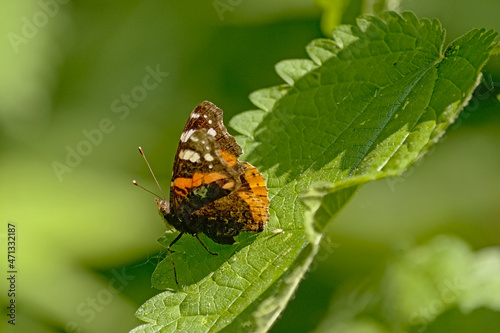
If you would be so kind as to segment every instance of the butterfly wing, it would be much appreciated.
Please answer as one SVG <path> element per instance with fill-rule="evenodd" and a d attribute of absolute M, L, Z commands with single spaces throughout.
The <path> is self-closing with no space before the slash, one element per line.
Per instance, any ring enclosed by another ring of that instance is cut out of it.
<path fill-rule="evenodd" d="M 233 237 L 243 231 L 262 231 L 269 218 L 268 208 L 269 204 L 264 178 L 256 168 L 245 162 L 237 161 L 243 151 L 234 138 L 228 132 L 223 123 L 223 111 L 212 103 L 207 101 L 201 103 L 193 110 L 181 136 L 174 163 L 170 193 L 170 206 L 172 210 L 171 214 L 166 218 L 180 231 L 192 233 L 202 232 L 217 242 L 231 245 L 234 241 Z"/>
<path fill-rule="evenodd" d="M 174 207 L 173 213 L 186 218 L 186 214 L 189 214 L 213 201 L 225 196 L 239 188 L 241 184 L 238 170 L 230 167 L 228 165 L 220 154 L 217 143 L 214 137 L 208 133 L 207 129 L 202 128 L 192 132 L 186 142 L 184 142 L 176 158 L 178 168 L 172 179 L 171 190 L 171 207 Z"/>
<path fill-rule="evenodd" d="M 214 137 L 220 150 L 229 153 L 237 158 L 242 154 L 242 150 L 234 138 L 228 132 L 223 122 L 223 111 L 215 105 L 208 101 L 204 101 L 195 107 L 195 108 L 191 113 L 180 139 L 176 155 L 177 156 L 187 142 L 194 131 L 201 129 L 206 129 L 208 134 Z M 179 161 L 176 157 L 173 169 L 173 176 L 179 171 Z"/>
<path fill-rule="evenodd" d="M 264 177 L 258 172 L 256 168 L 248 163 L 244 162 L 241 164 L 246 171 L 240 175 L 241 186 L 237 190 L 233 191 L 228 195 L 214 201 L 195 211 L 191 215 L 191 220 L 196 222 L 196 228 L 204 233 L 214 241 L 223 244 L 234 244 L 234 237 L 243 231 L 254 232 L 262 232 L 269 219 L 269 207 L 268 192 Z"/>

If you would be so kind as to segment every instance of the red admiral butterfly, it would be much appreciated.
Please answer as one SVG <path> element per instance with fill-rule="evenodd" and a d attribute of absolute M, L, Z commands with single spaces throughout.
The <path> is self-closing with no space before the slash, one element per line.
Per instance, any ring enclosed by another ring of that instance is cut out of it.
<path fill-rule="evenodd" d="M 215 242 L 222 244 L 233 244 L 237 235 L 242 231 L 253 232 L 262 232 L 269 219 L 269 202 L 265 179 L 253 165 L 237 160 L 243 151 L 234 138 L 228 132 L 223 123 L 223 111 L 209 101 L 204 101 L 193 110 L 181 136 L 175 158 L 170 187 L 170 201 L 163 199 L 155 199 L 160 213 L 167 225 L 176 228 L 180 233 L 170 244 L 167 249 L 174 268 L 174 275 L 177 284 L 177 274 L 170 249 L 186 232 L 195 236 L 207 251 L 212 254 L 197 235 L 203 233 Z M 139 149 L 150 169 L 149 165 L 141 148 Z"/>

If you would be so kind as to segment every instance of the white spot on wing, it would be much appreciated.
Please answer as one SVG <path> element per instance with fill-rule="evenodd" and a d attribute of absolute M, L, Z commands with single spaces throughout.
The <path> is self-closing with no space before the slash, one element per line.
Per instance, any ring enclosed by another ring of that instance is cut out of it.
<path fill-rule="evenodd" d="M 179 158 L 184 160 L 185 159 L 187 158 L 185 157 L 188 150 L 184 150 L 184 149 L 180 151 L 179 154 Z"/>
<path fill-rule="evenodd" d="M 191 136 L 195 131 L 194 129 L 189 129 L 191 130 L 186 131 L 181 134 L 181 142 L 187 142 Z"/>
<path fill-rule="evenodd" d="M 186 149 L 184 149 L 179 152 L 179 158 L 183 160 L 188 160 L 194 163 L 199 161 L 200 157 L 200 155 L 196 152 L 192 150 Z"/>
<path fill-rule="evenodd" d="M 191 118 L 196 119 L 200 117 L 200 114 L 198 113 L 193 113 L 191 116 Z"/>
<path fill-rule="evenodd" d="M 207 135 L 208 134 L 215 137 L 217 133 L 216 132 L 213 128 L 211 128 L 207 131 Z"/>
<path fill-rule="evenodd" d="M 198 162 L 200 158 L 200 155 L 198 153 L 194 152 L 194 153 L 190 158 L 189 160 L 194 163 L 194 162 Z"/>
<path fill-rule="evenodd" d="M 213 156 L 209 153 L 207 153 L 204 155 L 204 159 L 209 162 L 213 161 L 214 160 Z"/>
<path fill-rule="evenodd" d="M 212 124 L 212 120 L 208 120 L 208 123 L 211 124 Z"/>
<path fill-rule="evenodd" d="M 207 118 L 207 115 L 205 114 L 202 116 L 205 118 Z"/>

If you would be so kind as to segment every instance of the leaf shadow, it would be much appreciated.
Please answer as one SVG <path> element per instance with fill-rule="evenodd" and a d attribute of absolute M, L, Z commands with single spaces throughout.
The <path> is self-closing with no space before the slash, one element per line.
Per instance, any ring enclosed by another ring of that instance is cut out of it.
<path fill-rule="evenodd" d="M 227 262 L 237 253 L 253 243 L 259 235 L 254 233 L 243 233 L 236 237 L 236 242 L 232 245 L 227 245 L 215 243 L 209 238 L 202 234 L 200 238 L 211 252 L 218 254 L 213 256 L 203 248 L 196 238 L 189 235 L 184 235 L 171 249 L 174 262 L 176 267 L 179 285 L 175 283 L 173 266 L 167 253 L 164 258 L 157 266 L 152 276 L 152 286 L 157 289 L 162 290 L 178 290 L 183 286 L 193 285 L 197 283 L 219 269 L 221 265 Z M 178 234 L 177 233 L 165 232 L 157 241 L 166 248 Z"/>

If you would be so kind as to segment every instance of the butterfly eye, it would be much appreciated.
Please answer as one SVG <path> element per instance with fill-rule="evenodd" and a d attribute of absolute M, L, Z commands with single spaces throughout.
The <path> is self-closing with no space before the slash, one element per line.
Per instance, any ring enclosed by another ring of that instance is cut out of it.
<path fill-rule="evenodd" d="M 157 205 L 159 211 L 165 215 L 171 214 L 170 213 L 170 205 L 168 201 L 166 200 L 160 200 L 156 198 L 155 197 L 155 201 Z"/>

